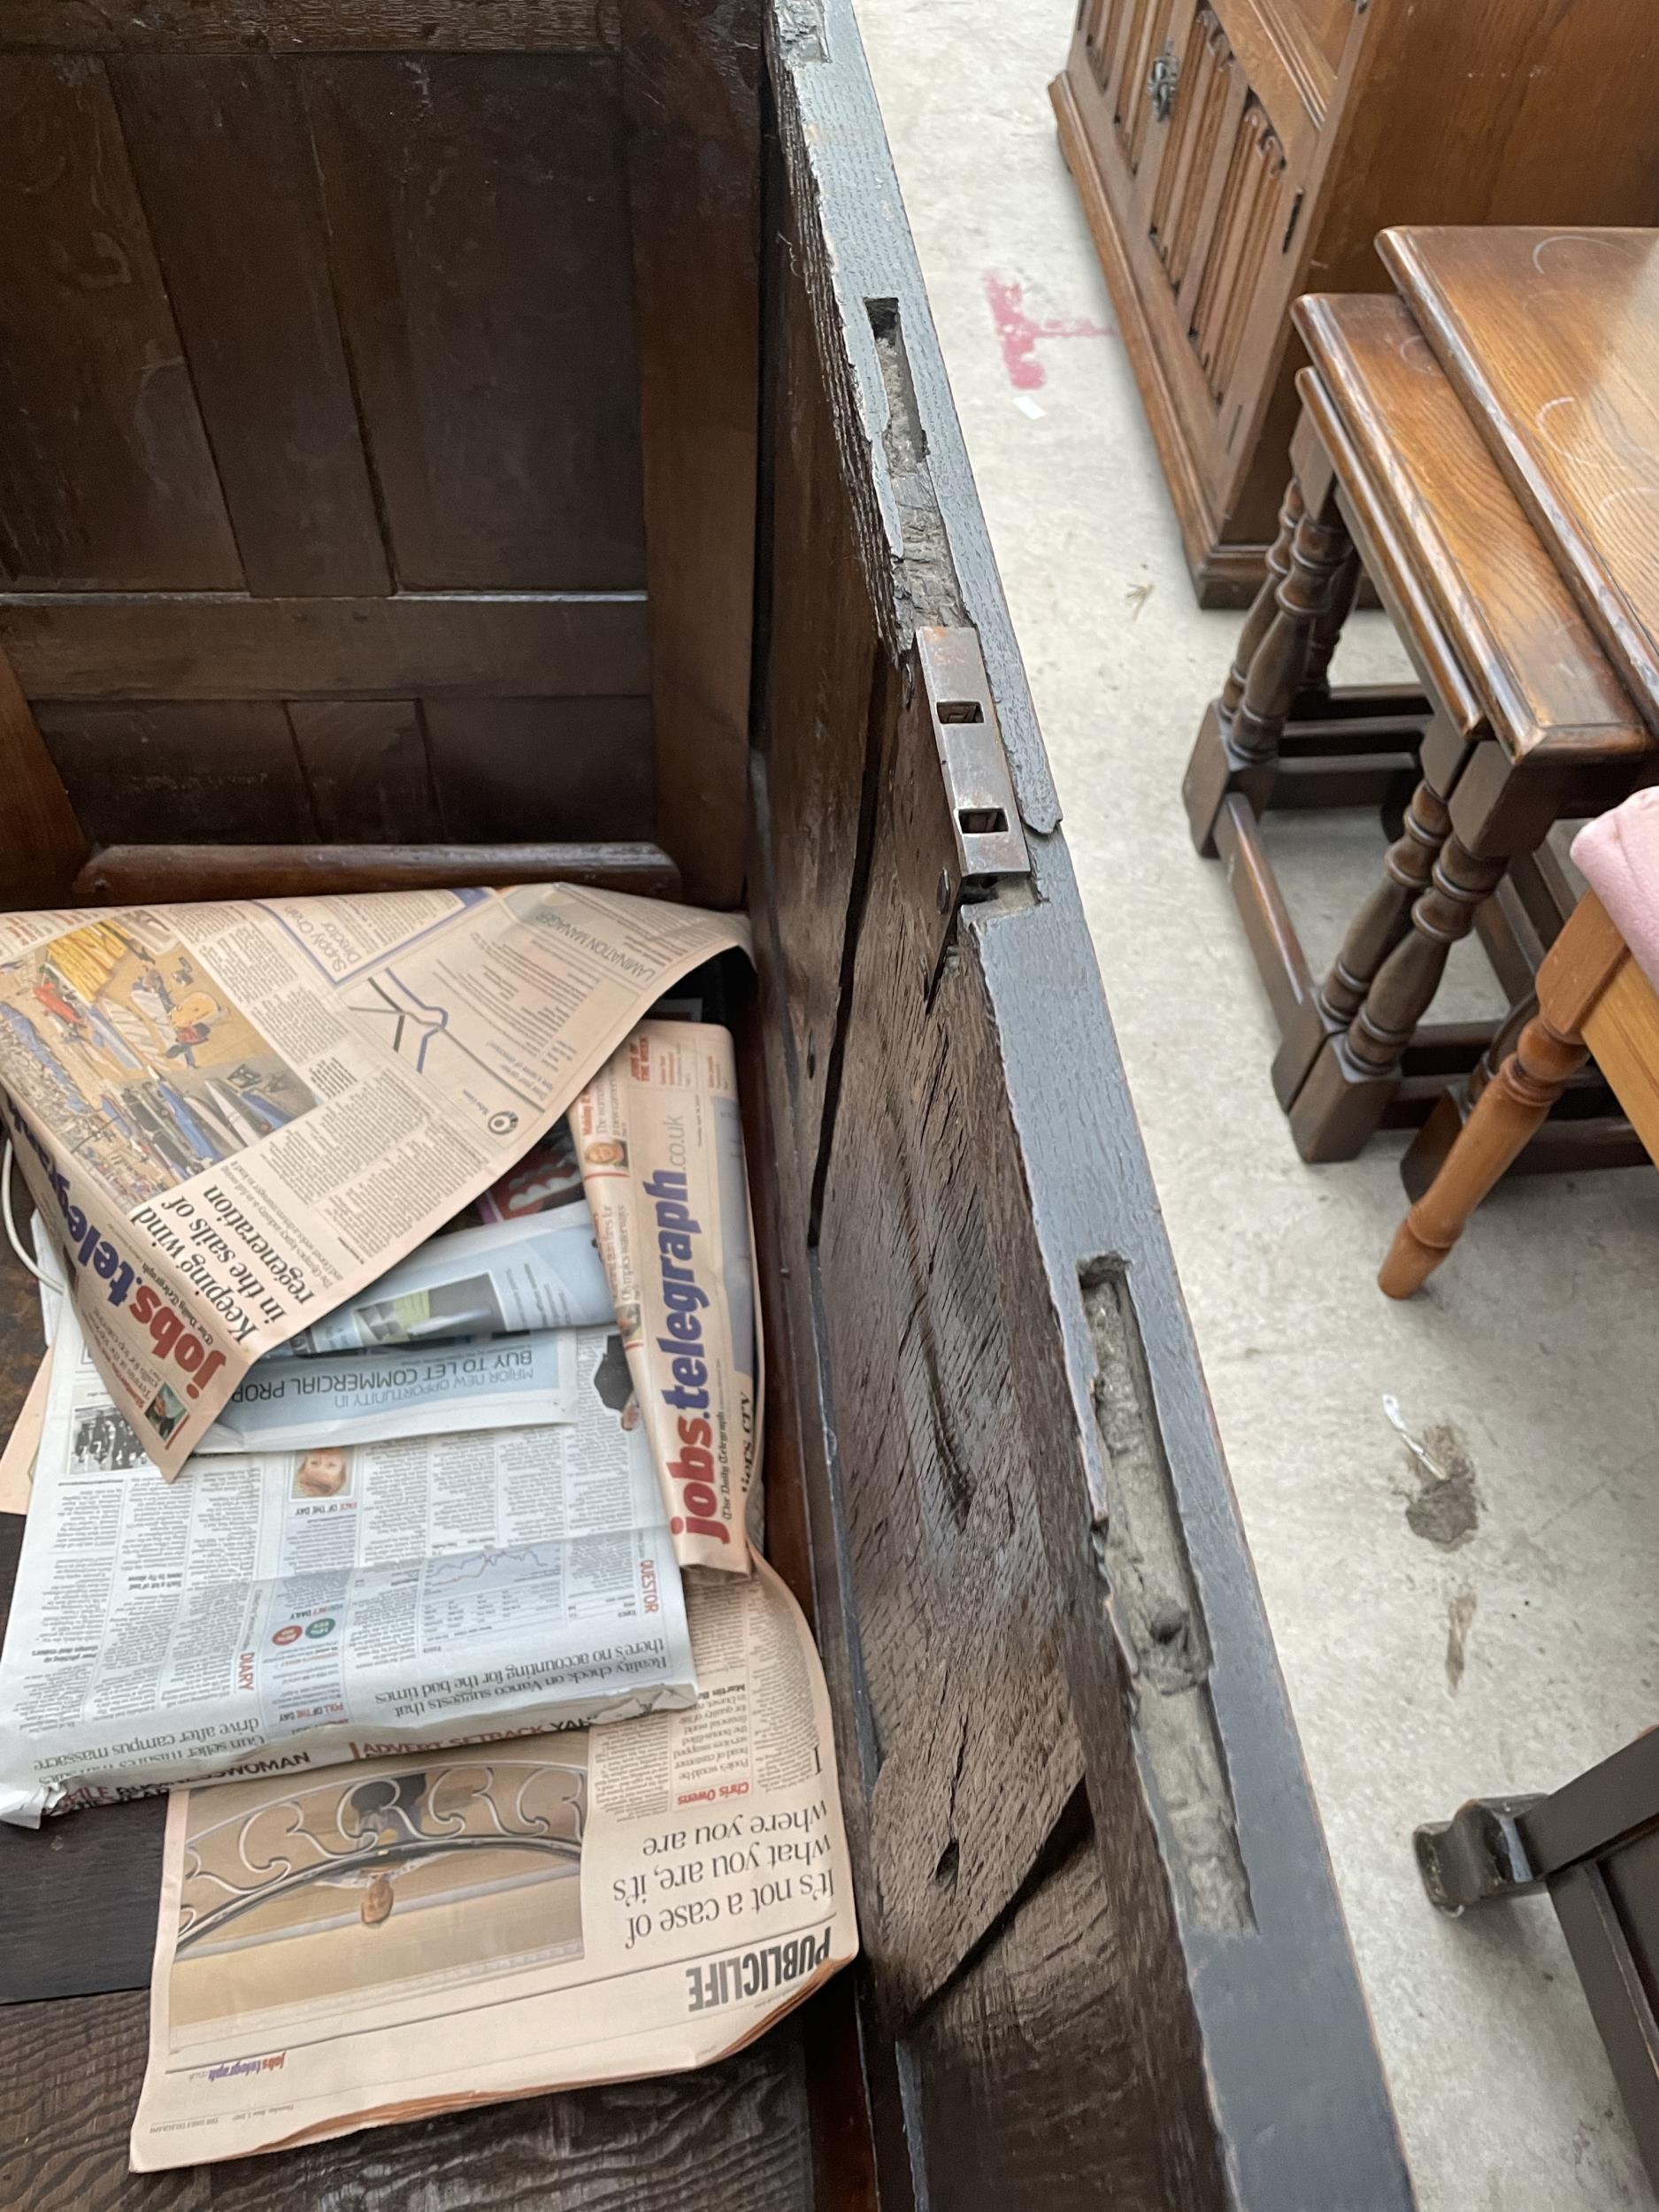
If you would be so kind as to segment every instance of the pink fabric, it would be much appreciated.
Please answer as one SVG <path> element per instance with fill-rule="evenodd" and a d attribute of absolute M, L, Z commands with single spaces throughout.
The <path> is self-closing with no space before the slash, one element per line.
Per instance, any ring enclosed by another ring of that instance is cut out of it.
<path fill-rule="evenodd" d="M 1600 898 L 1648 981 L 1659 989 L 1659 787 L 1644 789 L 1586 826 L 1577 835 L 1571 848 L 1572 859 Z"/>

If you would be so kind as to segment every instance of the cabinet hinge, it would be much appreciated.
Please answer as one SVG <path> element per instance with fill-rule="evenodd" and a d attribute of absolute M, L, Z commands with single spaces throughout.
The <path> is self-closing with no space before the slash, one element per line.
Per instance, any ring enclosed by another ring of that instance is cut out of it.
<path fill-rule="evenodd" d="M 1156 120 L 1161 124 L 1168 121 L 1173 111 L 1180 74 L 1180 64 L 1171 40 L 1153 63 L 1148 80 L 1146 89 Z"/>
<path fill-rule="evenodd" d="M 922 987 L 929 995 L 963 905 L 991 899 L 1002 883 L 1031 875 L 1031 860 L 977 632 L 969 626 L 918 626 L 915 634 L 918 681 L 910 700 L 894 803 L 913 925 L 921 932 Z"/>

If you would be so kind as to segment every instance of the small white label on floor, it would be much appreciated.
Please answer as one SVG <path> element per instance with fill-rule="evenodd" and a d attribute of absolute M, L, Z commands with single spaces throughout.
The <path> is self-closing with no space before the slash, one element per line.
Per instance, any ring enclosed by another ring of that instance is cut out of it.
<path fill-rule="evenodd" d="M 1013 403 L 1030 419 L 1036 420 L 1044 419 L 1045 411 L 1037 401 L 1028 394 L 1018 394 Z"/>

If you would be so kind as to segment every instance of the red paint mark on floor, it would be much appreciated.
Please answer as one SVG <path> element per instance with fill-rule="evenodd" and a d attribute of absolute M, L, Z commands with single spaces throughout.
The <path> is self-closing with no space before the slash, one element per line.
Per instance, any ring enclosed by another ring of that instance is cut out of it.
<path fill-rule="evenodd" d="M 1022 282 L 987 271 L 982 280 L 1011 384 L 1016 390 L 1033 391 L 1043 388 L 1047 374 L 1036 350 L 1038 341 L 1061 338 L 1108 336 L 1109 329 L 1085 318 L 1034 320 L 1025 310 Z"/>

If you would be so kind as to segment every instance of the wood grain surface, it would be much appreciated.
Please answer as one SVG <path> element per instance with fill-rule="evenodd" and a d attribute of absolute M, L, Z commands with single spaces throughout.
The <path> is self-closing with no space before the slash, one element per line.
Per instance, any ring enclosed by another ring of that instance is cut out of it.
<path fill-rule="evenodd" d="M 435 67 L 416 57 L 347 56 L 296 62 L 321 184 L 341 318 L 376 472 L 392 566 L 399 586 L 411 589 L 619 588 L 643 581 L 636 360 L 632 303 L 624 282 L 630 238 L 617 65 L 603 58 L 449 54 Z"/>
<path fill-rule="evenodd" d="M 783 312 L 810 311 L 841 486 L 809 437 L 796 452 L 769 420 L 774 519 L 795 501 L 843 503 L 890 689 L 874 683 L 862 745 L 843 694 L 819 689 L 810 626 L 774 631 L 796 668 L 769 664 L 756 787 L 761 853 L 751 873 L 783 1219 L 783 1284 L 796 1368 L 819 1631 L 833 1691 L 871 1982 L 861 2021 L 883 2203 L 977 2203 L 993 2175 L 1020 2202 L 1406 2207 L 1410 2190 L 1115 1049 L 1064 845 L 1042 810 L 1048 779 L 975 503 L 890 170 L 868 127 L 871 96 L 849 0 L 785 10 L 770 35 L 783 160 L 797 229 Z M 918 597 L 942 552 L 982 649 L 1032 849 L 1033 877 L 964 910 L 939 968 L 940 932 L 918 746 L 904 738 L 904 662 Z M 1095 1952 L 1110 1991 L 1090 2024 L 1121 2047 L 1054 2049 L 1046 2131 L 995 2079 L 1021 2033 L 994 1981 L 983 2008 L 1008 2024 L 1002 2045 L 956 2028 L 924 2041 L 1077 1838 L 1076 1742 L 1110 1939 Z M 795 983 L 779 917 L 801 835 L 772 794 L 817 775 L 847 825 L 872 807 L 851 868 L 824 869 L 789 937 L 842 942 L 839 1085 L 810 1087 L 787 1010 Z M 1166 1673 L 1102 1552 L 1133 1507 L 1154 1551 L 1180 1571 L 1182 1666 Z M 1096 1418 L 1102 1363 L 1079 1270 L 1107 1255 L 1125 1267 L 1139 1317 L 1133 1415 Z M 1028 1772 L 1003 1762 L 976 1723 L 1024 1701 Z M 823 720 L 778 716 L 780 698 L 835 702 L 836 744 L 822 746 Z M 984 1646 L 999 1646 L 1015 1696 L 989 1678 Z M 818 744 L 825 765 L 785 763 L 797 744 Z M 974 1679 L 977 1710 L 956 1704 L 959 1677 Z M 919 496 L 917 425 L 933 499 Z M 851 597 L 834 618 L 858 638 Z M 957 1616 L 981 1616 L 978 1647 Z"/>
<path fill-rule="evenodd" d="M 407 594 L 366 598 L 254 598 L 228 595 L 0 595 L 0 637 L 29 696 L 38 700 L 207 700 L 433 696 L 644 695 L 650 682 L 643 594 Z"/>
<path fill-rule="evenodd" d="M 1653 741 L 1592 630 L 1407 308 L 1394 296 L 1313 296 L 1296 303 L 1295 325 L 1365 476 L 1381 494 L 1412 568 L 1425 583 L 1463 669 L 1485 703 L 1494 733 L 1517 758 L 1540 749 L 1622 757 L 1650 751 Z"/>
<path fill-rule="evenodd" d="M 799 2023 L 789 2023 L 744 2054 L 695 2074 L 494 2105 L 261 2157 L 135 2178 L 127 2171 L 127 2139 L 142 2076 L 148 2036 L 148 1995 L 136 1993 L 0 2009 L 0 2202 L 38 2212 L 249 2212 L 292 2207 L 295 2212 L 812 2212 Z"/>
<path fill-rule="evenodd" d="M 658 839 L 679 862 L 694 901 L 722 908 L 740 902 L 746 849 L 760 349 L 761 0 L 622 0 L 624 96 L 645 513 L 645 554 L 650 608 Z"/>
<path fill-rule="evenodd" d="M 679 898 L 681 887 L 678 872 L 659 848 L 644 843 L 519 844 L 265 846 L 160 845 L 105 847 L 85 866 L 73 886 L 75 902 L 97 903 L 312 895 L 434 886 L 465 887 L 570 880 L 651 896 Z"/>
<path fill-rule="evenodd" d="M 0 579 L 29 589 L 88 588 L 196 590 L 241 587 L 244 579 L 209 443 L 128 159 L 106 71 L 97 59 L 12 57 L 0 70 Z"/>
<path fill-rule="evenodd" d="M 616 0 L 219 0 L 209 9 L 198 0 L 131 0 L 114 7 L 105 0 L 9 0 L 0 20 L 0 54 L 9 50 L 211 55 L 252 51 L 297 52 L 442 50 L 602 52 L 614 50 L 618 42 Z"/>
<path fill-rule="evenodd" d="M 1659 564 L 1653 518 L 1659 511 L 1659 234 L 1650 231 L 1396 228 L 1379 242 L 1391 273 L 1551 554 L 1652 726 L 1659 731 Z"/>
<path fill-rule="evenodd" d="M 7 766 L 0 783 L 0 897 L 19 907 L 50 905 L 61 901 L 63 886 L 84 859 L 88 843 L 9 657 L 0 648 L 0 753 Z"/>
<path fill-rule="evenodd" d="M 139 57 L 111 65 L 121 127 L 184 346 L 249 588 L 257 594 L 342 596 L 386 592 L 390 581 L 365 446 L 333 295 L 323 217 L 295 71 L 266 58 Z"/>

